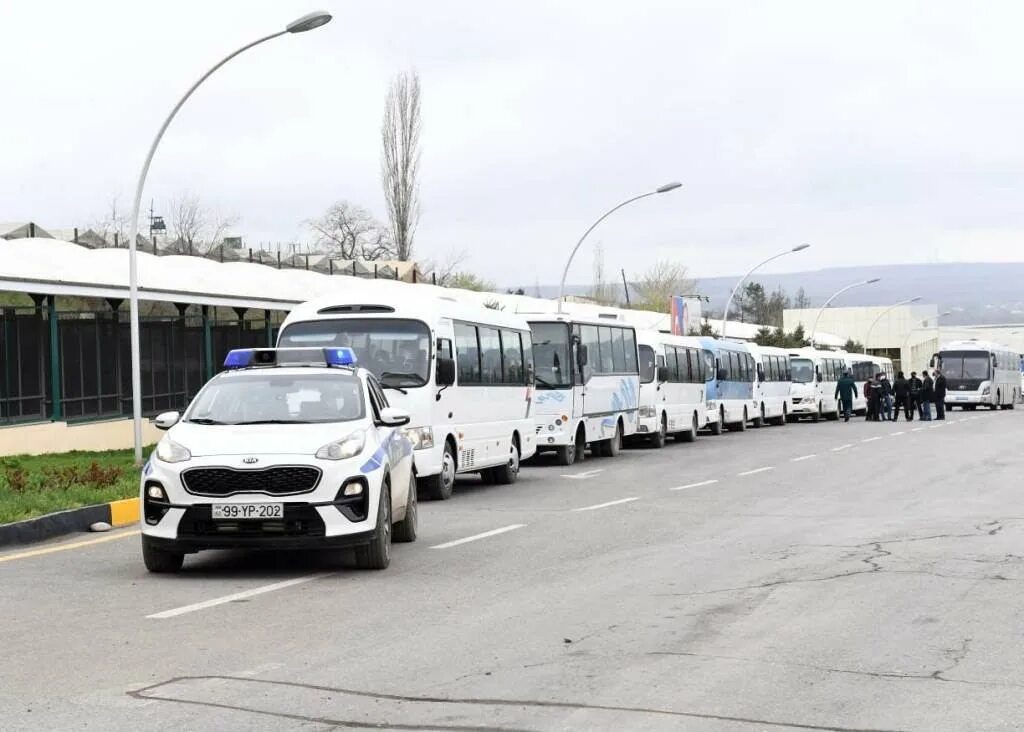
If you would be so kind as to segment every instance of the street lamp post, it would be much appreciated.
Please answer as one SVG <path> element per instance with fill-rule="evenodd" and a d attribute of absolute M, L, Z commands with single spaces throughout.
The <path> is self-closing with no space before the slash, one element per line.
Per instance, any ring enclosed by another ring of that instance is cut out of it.
<path fill-rule="evenodd" d="M 561 280 L 557 308 L 557 312 L 562 313 L 565 283 L 570 266 L 577 252 L 585 239 L 597 225 L 617 210 L 629 204 L 650 196 L 671 191 L 681 187 L 681 182 L 672 182 L 661 186 L 655 190 L 633 197 L 622 202 L 610 209 L 594 222 L 582 235 L 572 250 L 564 268 Z"/>
<path fill-rule="evenodd" d="M 817 313 L 810 332 L 810 341 L 812 348 L 814 345 L 814 338 L 817 326 L 824 311 L 832 301 L 842 294 L 851 289 L 861 286 L 877 283 L 882 278 L 871 278 L 871 279 L 860 281 L 847 285 L 836 292 L 826 300 Z"/>
<path fill-rule="evenodd" d="M 141 199 L 147 174 L 158 145 L 169 125 L 185 102 L 205 80 L 234 57 L 262 43 L 287 34 L 301 33 L 323 26 L 331 20 L 332 15 L 324 11 L 317 11 L 303 16 L 288 24 L 285 29 L 260 38 L 241 47 L 225 57 L 202 75 L 178 101 L 162 124 L 151 144 L 140 173 L 136 187 L 130 224 L 129 253 L 129 287 L 131 371 L 135 465 L 142 465 L 142 414 L 141 393 L 140 338 L 138 308 L 138 285 L 137 252 L 138 221 Z"/>
<path fill-rule="evenodd" d="M 884 310 L 878 315 L 869 328 L 865 337 L 863 345 L 863 353 L 866 353 L 871 332 L 880 320 L 886 315 L 894 309 L 901 306 L 918 302 L 923 298 L 919 296 L 896 303 Z"/>
<path fill-rule="evenodd" d="M 805 243 L 776 254 L 760 262 L 749 270 L 739 281 L 733 289 L 728 299 L 723 316 L 720 332 L 720 337 L 725 340 L 727 323 L 730 307 L 735 295 L 752 273 L 769 262 L 786 255 L 805 250 L 811 246 Z"/>

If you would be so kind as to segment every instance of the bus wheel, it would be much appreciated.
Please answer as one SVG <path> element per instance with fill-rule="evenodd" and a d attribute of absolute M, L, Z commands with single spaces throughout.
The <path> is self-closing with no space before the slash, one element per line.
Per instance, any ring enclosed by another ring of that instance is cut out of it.
<path fill-rule="evenodd" d="M 720 408 L 719 417 L 717 421 L 711 425 L 710 430 L 713 435 L 722 435 L 724 426 L 724 407 Z"/>
<path fill-rule="evenodd" d="M 727 429 L 734 432 L 741 432 L 747 430 L 748 414 L 747 407 L 744 407 L 742 420 L 740 422 L 728 424 Z"/>
<path fill-rule="evenodd" d="M 516 482 L 519 473 L 520 465 L 520 450 L 518 442 L 518 438 L 514 436 L 512 442 L 508 459 L 505 464 L 489 469 L 494 483 L 501 485 L 507 485 Z"/>
<path fill-rule="evenodd" d="M 687 432 L 677 433 L 683 442 L 693 442 L 697 439 L 698 431 L 698 418 L 695 412 L 692 417 L 692 422 L 690 431 Z"/>
<path fill-rule="evenodd" d="M 759 409 L 759 414 L 753 421 L 753 427 L 758 428 L 764 427 L 766 423 L 765 410 L 764 404 L 762 403 Z"/>
<path fill-rule="evenodd" d="M 616 421 L 615 431 L 612 437 L 601 442 L 601 454 L 606 457 L 614 457 L 618 455 L 621 450 L 622 444 L 622 434 L 619 422 Z"/>
<path fill-rule="evenodd" d="M 819 403 L 816 412 L 812 416 L 812 422 L 819 423 L 822 419 L 823 414 L 822 411 L 822 406 L 820 402 Z"/>
<path fill-rule="evenodd" d="M 658 431 L 651 435 L 650 440 L 650 445 L 654 448 L 659 449 L 665 446 L 667 435 L 667 419 L 664 413 L 662 414 Z"/>
<path fill-rule="evenodd" d="M 556 452 L 558 464 L 564 466 L 569 466 L 574 464 L 583 462 L 585 458 L 585 449 L 586 445 L 584 429 L 582 425 L 578 425 L 573 444 L 559 447 Z"/>
<path fill-rule="evenodd" d="M 441 471 L 436 475 L 424 478 L 424 495 L 433 500 L 448 500 L 452 495 L 456 471 L 456 462 L 451 442 L 446 441 L 442 461 Z"/>
<path fill-rule="evenodd" d="M 784 426 L 788 420 L 788 408 L 784 402 L 783 407 L 782 415 L 773 418 L 769 420 L 772 425 L 779 426 Z"/>

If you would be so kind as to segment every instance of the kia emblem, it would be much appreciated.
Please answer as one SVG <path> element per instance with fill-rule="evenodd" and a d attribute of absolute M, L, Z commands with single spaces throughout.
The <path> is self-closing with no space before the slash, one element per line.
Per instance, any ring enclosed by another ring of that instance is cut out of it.
<path fill-rule="evenodd" d="M 241 460 L 245 464 L 255 464 L 258 462 L 258 458 L 254 457 L 246 457 Z"/>

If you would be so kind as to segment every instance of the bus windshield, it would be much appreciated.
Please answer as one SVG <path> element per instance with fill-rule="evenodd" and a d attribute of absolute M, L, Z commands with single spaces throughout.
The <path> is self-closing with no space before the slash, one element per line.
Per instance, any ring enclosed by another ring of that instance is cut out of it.
<path fill-rule="evenodd" d="M 354 349 L 358 365 L 371 371 L 384 386 L 400 388 L 418 387 L 427 384 L 429 375 L 430 331 L 423 322 L 410 320 L 375 318 L 338 318 L 325 320 L 300 322 L 289 325 L 282 333 L 278 345 L 282 347 L 348 347 Z"/>
<path fill-rule="evenodd" d="M 970 352 L 940 353 L 941 367 L 947 378 L 983 380 L 990 378 L 990 358 L 988 353 Z"/>
<path fill-rule="evenodd" d="M 533 353 L 535 369 L 535 383 L 540 388 L 566 388 L 571 386 L 572 373 L 569 343 L 569 329 L 566 323 L 531 323 L 533 345 Z"/>
<path fill-rule="evenodd" d="M 640 383 L 651 383 L 654 381 L 656 372 L 656 356 L 653 348 L 646 345 L 639 345 L 639 367 Z"/>
<path fill-rule="evenodd" d="M 792 381 L 796 383 L 811 383 L 814 379 L 814 368 L 811 360 L 806 358 L 791 358 L 791 365 Z"/>

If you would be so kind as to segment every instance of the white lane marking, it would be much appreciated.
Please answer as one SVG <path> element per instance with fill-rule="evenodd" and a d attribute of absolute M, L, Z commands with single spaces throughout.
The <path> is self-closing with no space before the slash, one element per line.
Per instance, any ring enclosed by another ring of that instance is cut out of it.
<path fill-rule="evenodd" d="M 843 445 L 832 448 L 832 451 L 836 452 L 845 450 L 853 446 L 853 445 L 848 443 Z"/>
<path fill-rule="evenodd" d="M 882 440 L 881 436 L 873 436 L 875 437 L 866 438 L 861 441 L 864 443 L 869 443 L 875 441 Z"/>
<path fill-rule="evenodd" d="M 694 483 L 675 487 L 668 489 L 674 491 L 679 491 L 714 484 L 719 481 L 716 479 L 710 479 Z"/>
<path fill-rule="evenodd" d="M 740 477 L 752 475 L 773 470 L 773 466 L 766 466 L 763 467 L 738 473 L 737 475 Z"/>
<path fill-rule="evenodd" d="M 470 542 L 498 535 L 525 527 L 525 524 L 514 524 L 460 539 L 429 547 L 435 549 L 445 549 L 461 545 Z"/>
<path fill-rule="evenodd" d="M 919 427 L 911 429 L 911 432 L 919 432 L 924 430 L 926 428 L 924 427 Z"/>
<path fill-rule="evenodd" d="M 205 601 L 192 604 L 146 616 L 147 619 L 166 619 L 194 612 L 271 592 L 316 580 L 334 573 L 317 573 L 267 585 Z"/>
<path fill-rule="evenodd" d="M 560 477 L 572 479 L 584 479 L 592 477 L 603 472 L 604 469 L 595 469 L 571 474 L 562 474 Z"/>
<path fill-rule="evenodd" d="M 941 422 L 941 421 L 937 423 L 932 425 L 929 425 L 930 428 L 937 428 L 945 426 L 943 422 Z"/>
<path fill-rule="evenodd" d="M 816 454 L 810 454 L 790 459 L 793 462 L 798 462 L 807 460 L 816 457 Z"/>
<path fill-rule="evenodd" d="M 639 500 L 639 497 L 630 497 L 626 498 L 615 500 L 598 504 L 572 509 L 573 512 L 578 512 L 596 510 L 617 505 L 628 503 L 634 501 Z"/>
<path fill-rule="evenodd" d="M 890 436 L 897 436 L 905 434 L 905 431 L 898 431 L 890 433 Z"/>

